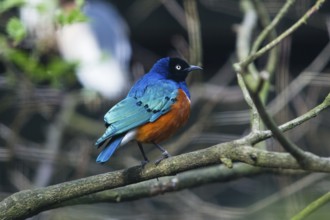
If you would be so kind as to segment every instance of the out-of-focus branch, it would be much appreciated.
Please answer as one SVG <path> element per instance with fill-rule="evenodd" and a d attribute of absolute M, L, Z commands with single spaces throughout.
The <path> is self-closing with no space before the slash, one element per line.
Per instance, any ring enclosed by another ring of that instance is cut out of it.
<path fill-rule="evenodd" d="M 243 0 L 241 3 L 241 7 L 244 12 L 244 17 L 242 23 L 238 29 L 237 41 L 236 45 L 236 49 L 238 57 L 241 60 L 245 59 L 249 55 L 251 38 L 252 34 L 257 22 L 257 15 L 254 7 L 253 6 L 252 2 L 247 0 Z M 260 126 L 260 121 L 258 113 L 247 90 L 245 83 L 240 73 L 237 74 L 238 83 L 243 93 L 245 100 L 251 109 L 251 129 L 253 132 L 258 130 Z M 257 76 L 256 71 L 251 71 L 248 76 L 250 81 L 254 81 Z"/>
<path fill-rule="evenodd" d="M 244 73 L 244 71 L 250 63 L 257 59 L 258 58 L 263 55 L 277 45 L 285 38 L 290 35 L 297 29 L 307 22 L 308 18 L 316 12 L 326 0 L 318 0 L 298 21 L 293 25 L 274 40 L 269 43 L 263 47 L 255 53 L 252 54 L 245 59 L 241 61 L 238 63 L 234 64 L 234 68 L 236 72 L 240 73 Z"/>
<path fill-rule="evenodd" d="M 197 6 L 196 0 L 187 0 L 183 1 L 184 9 L 175 1 L 171 0 L 161 0 L 162 3 L 169 12 L 177 21 L 188 33 L 189 47 L 189 53 L 188 62 L 198 65 L 202 65 L 202 49 L 201 32 L 200 21 Z"/>
<path fill-rule="evenodd" d="M 300 73 L 300 75 L 293 80 L 269 105 L 269 111 L 273 114 L 275 114 L 279 112 L 287 103 L 287 102 L 291 100 L 304 88 L 314 79 L 319 75 L 319 71 L 320 73 L 328 63 L 330 59 L 330 42 L 328 42 L 328 43 L 308 67 Z M 313 73 L 315 74 L 310 74 Z"/>
<path fill-rule="evenodd" d="M 186 15 L 187 27 L 189 42 L 189 62 L 192 63 L 199 65 L 202 65 L 202 47 L 201 32 L 200 21 L 198 12 L 197 8 L 197 4 L 195 0 L 185 0 L 184 2 L 184 6 Z"/>
<path fill-rule="evenodd" d="M 325 204 L 330 201 L 330 192 L 328 192 L 316 200 L 311 203 L 300 212 L 298 214 L 291 218 L 291 220 L 298 220 L 305 219 L 305 218 L 316 210 L 318 209 Z"/>
<path fill-rule="evenodd" d="M 291 6 L 295 3 L 295 0 L 287 0 L 286 2 L 274 18 L 262 31 L 258 36 L 254 42 L 251 50 L 251 54 L 255 53 L 258 49 L 262 43 L 269 34 L 271 34 L 274 36 L 274 33 L 273 34 L 271 33 L 275 31 L 274 30 L 274 29 L 276 26 L 288 11 Z M 259 7 L 258 6 L 259 10 L 262 6 L 260 4 L 262 3 L 258 0 L 254 0 L 254 1 Z M 267 19 L 266 16 L 262 16 L 262 17 Z M 260 19 L 263 20 L 265 19 Z"/>
<path fill-rule="evenodd" d="M 61 106 L 61 110 L 58 114 L 53 124 L 51 124 L 48 130 L 47 135 L 45 147 L 50 153 L 51 151 L 52 158 L 48 158 L 48 160 L 43 160 L 36 173 L 35 180 L 34 179 L 35 185 L 40 187 L 48 185 L 54 170 L 54 164 L 53 162 L 57 156 L 60 146 L 65 127 L 67 126 L 68 122 L 73 114 L 74 111 L 77 104 L 77 98 L 73 95 L 66 95 Z"/>
<path fill-rule="evenodd" d="M 171 0 L 162 0 L 160 1 L 168 11 L 177 21 L 181 26 L 183 28 L 186 30 L 187 30 L 187 24 L 186 19 L 184 13 L 184 11 L 177 1 Z"/>
<path fill-rule="evenodd" d="M 310 186 L 320 181 L 325 178 L 329 174 L 321 173 L 314 173 L 312 174 L 306 175 L 306 176 L 300 179 L 281 189 L 273 194 L 269 196 L 264 199 L 259 200 L 255 203 L 246 208 L 248 214 L 251 214 L 270 206 L 277 202 L 281 199 L 291 196 L 298 192 L 303 190 L 309 186 Z"/>
<path fill-rule="evenodd" d="M 277 35 L 275 27 L 286 13 L 288 9 L 291 4 L 288 5 L 289 0 L 287 2 L 282 8 L 272 21 L 270 20 L 270 16 L 264 2 L 259 0 L 253 0 L 259 19 L 263 27 L 263 29 L 254 42 L 251 49 L 250 54 L 254 53 L 258 50 L 260 46 L 268 35 L 269 41 L 276 39 Z M 279 49 L 275 46 L 269 53 L 266 66 L 265 68 L 261 68 L 261 72 L 264 74 L 268 74 L 269 79 L 271 79 L 274 73 L 277 66 L 278 60 L 278 53 Z M 270 81 L 266 81 L 266 82 L 261 91 L 260 92 L 260 96 L 264 104 L 266 102 L 269 92 L 270 85 Z M 249 71 L 255 69 L 252 63 L 249 67 Z"/>
<path fill-rule="evenodd" d="M 151 13 L 161 6 L 161 2 L 160 1 L 148 0 L 140 0 L 138 1 L 132 1 L 132 3 L 128 8 L 125 14 L 126 14 L 132 25 L 136 26 L 142 22 L 149 17 Z"/>

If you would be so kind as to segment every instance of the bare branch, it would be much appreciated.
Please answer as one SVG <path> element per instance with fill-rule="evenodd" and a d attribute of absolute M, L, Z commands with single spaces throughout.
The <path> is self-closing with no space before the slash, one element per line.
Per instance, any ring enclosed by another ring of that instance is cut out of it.
<path fill-rule="evenodd" d="M 318 11 L 318 10 L 321 6 L 326 0 L 318 0 L 298 21 L 283 33 L 274 40 L 269 43 L 255 53 L 252 54 L 245 59 L 241 61 L 238 63 L 234 64 L 234 68 L 236 72 L 241 73 L 243 73 L 245 68 L 252 62 L 280 43 L 283 39 L 290 35 L 297 29 L 306 23 L 307 19 L 313 14 Z"/>
<path fill-rule="evenodd" d="M 220 158 L 227 158 L 233 161 L 238 161 L 255 166 L 267 168 L 288 169 L 302 169 L 293 156 L 287 153 L 270 152 L 253 148 L 248 145 L 257 143 L 265 139 L 265 135 L 263 136 L 257 133 L 252 133 L 243 138 L 234 141 L 216 145 L 205 149 L 192 152 L 169 158 L 165 160 L 157 166 L 149 164 L 143 169 L 139 166 L 129 168 L 125 170 L 121 170 L 63 183 L 43 188 L 21 191 L 10 196 L 0 202 L 0 219 L 25 218 L 36 214 L 44 210 L 49 209 L 57 204 L 79 197 L 105 190 L 119 187 L 159 177 L 174 175 L 178 173 L 198 168 L 222 163 Z M 330 172 L 330 158 L 311 157 L 310 162 L 303 168 L 307 171 Z M 317 112 L 317 114 L 330 105 L 330 93 L 323 103 L 319 106 L 318 111 L 309 112 L 305 117 L 301 117 L 302 120 Z M 296 120 L 294 126 L 299 124 Z"/>
<path fill-rule="evenodd" d="M 330 192 L 328 192 L 316 200 L 314 201 L 305 208 L 300 212 L 292 218 L 290 219 L 293 220 L 300 220 L 305 218 L 319 208 L 328 202 L 329 202 L 330 198 Z"/>

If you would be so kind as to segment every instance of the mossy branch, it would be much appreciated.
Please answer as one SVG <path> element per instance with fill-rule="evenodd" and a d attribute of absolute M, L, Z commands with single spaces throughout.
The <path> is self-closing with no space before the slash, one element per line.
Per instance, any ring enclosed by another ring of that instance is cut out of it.
<path fill-rule="evenodd" d="M 270 152 L 253 148 L 251 145 L 259 142 L 272 135 L 268 132 L 264 133 L 252 133 L 240 139 L 234 141 L 216 145 L 205 149 L 192 152 L 169 158 L 163 161 L 158 165 L 148 164 L 143 170 L 140 165 L 123 170 L 116 171 L 67 182 L 47 187 L 28 190 L 18 192 L 6 198 L 0 202 L 0 219 L 13 219 L 26 218 L 34 215 L 42 211 L 50 209 L 62 203 L 73 199 L 109 189 L 112 189 L 164 176 L 171 176 L 186 171 L 221 163 L 221 158 L 226 158 L 232 161 L 239 161 L 257 167 L 283 169 L 293 169 L 300 170 L 302 166 L 288 153 Z M 326 158 L 317 158 L 313 157 L 304 170 L 318 172 L 330 172 L 330 159 Z M 330 94 L 317 108 L 305 114 L 299 118 L 302 121 L 312 117 L 319 113 L 330 105 Z M 284 128 L 293 128 L 301 123 L 292 120 L 292 125 L 286 124 Z"/>

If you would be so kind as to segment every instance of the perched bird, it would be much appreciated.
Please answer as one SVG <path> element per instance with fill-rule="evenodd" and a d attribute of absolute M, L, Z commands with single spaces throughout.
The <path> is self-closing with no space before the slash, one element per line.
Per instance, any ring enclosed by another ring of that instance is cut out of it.
<path fill-rule="evenodd" d="M 95 146 L 100 147 L 105 144 L 104 148 L 97 158 L 97 163 L 103 163 L 109 160 L 117 148 L 132 140 L 136 140 L 143 157 L 142 165 L 149 162 L 142 147 L 142 143 L 152 143 L 162 152 L 162 156 L 154 162 L 157 164 L 162 160 L 170 156 L 168 152 L 158 144 L 172 135 L 188 120 L 190 113 L 190 94 L 185 80 L 188 74 L 194 70 L 202 70 L 201 67 L 190 65 L 185 61 L 179 58 L 171 58 L 167 57 L 161 59 L 156 62 L 148 73 L 135 83 L 125 98 L 114 106 L 105 114 L 104 119 L 107 128 L 104 134 L 96 141 Z"/>

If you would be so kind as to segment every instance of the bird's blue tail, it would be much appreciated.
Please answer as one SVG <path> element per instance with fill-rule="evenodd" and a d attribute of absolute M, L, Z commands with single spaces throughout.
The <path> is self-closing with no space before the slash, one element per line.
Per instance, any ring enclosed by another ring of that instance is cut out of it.
<path fill-rule="evenodd" d="M 113 138 L 108 144 L 102 151 L 98 156 L 96 160 L 97 163 L 104 163 L 109 160 L 109 159 L 115 151 L 120 145 L 122 141 L 125 136 L 125 134 L 124 134 L 117 136 L 113 137 Z"/>

